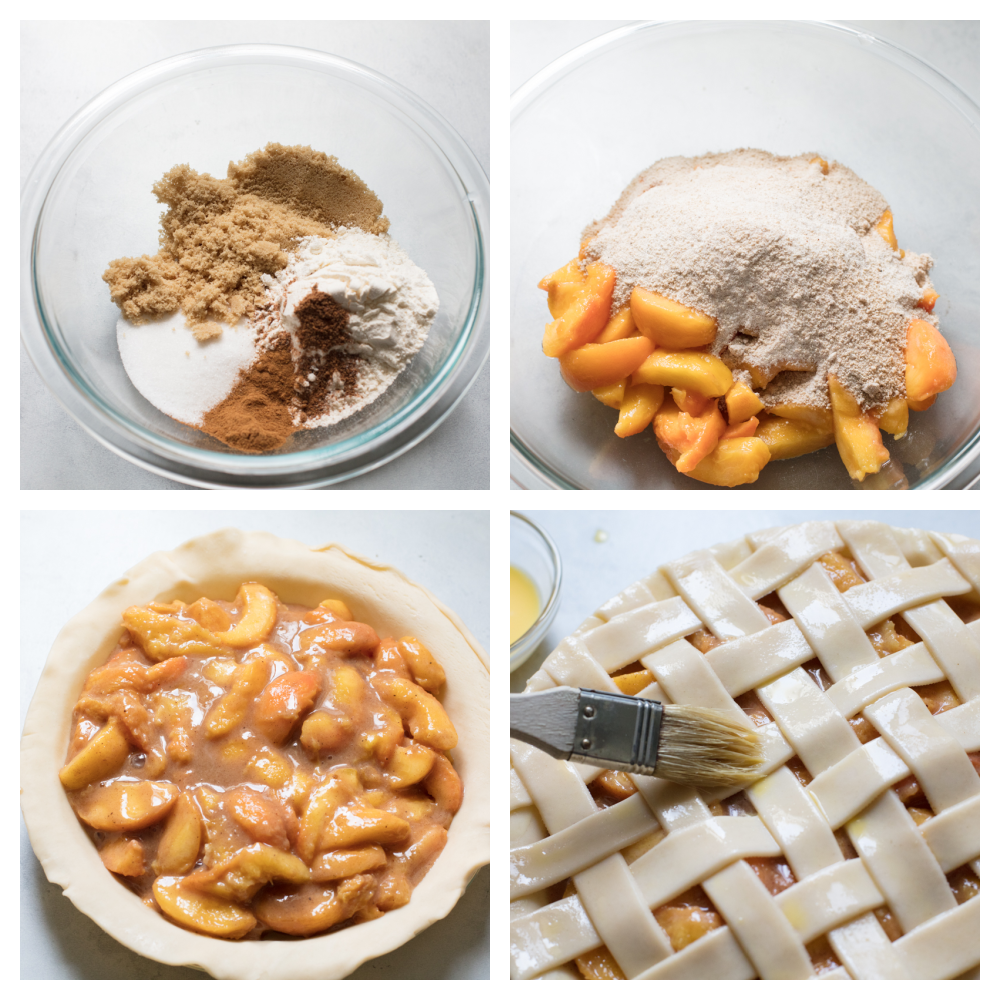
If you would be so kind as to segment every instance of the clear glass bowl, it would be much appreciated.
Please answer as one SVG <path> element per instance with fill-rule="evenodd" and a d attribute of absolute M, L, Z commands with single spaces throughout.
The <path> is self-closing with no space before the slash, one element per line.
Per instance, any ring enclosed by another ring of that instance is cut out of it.
<path fill-rule="evenodd" d="M 145 468 L 178 481 L 209 487 L 311 487 L 333 484 L 384 464 L 425 437 L 446 417 L 472 383 L 487 357 L 489 183 L 473 154 L 453 129 L 420 99 L 379 74 L 338 57 L 304 49 L 267 45 L 241 45 L 201 50 L 164 60 L 129 76 L 97 96 L 65 125 L 41 155 L 22 193 L 21 317 L 24 345 L 44 381 L 82 426 L 111 450 Z M 123 370 L 116 347 L 117 311 L 100 276 L 112 258 L 157 252 L 160 207 L 150 188 L 173 164 L 188 163 L 197 170 L 224 177 L 229 163 L 270 142 L 307 145 L 331 154 L 359 175 L 382 198 L 392 237 L 433 280 L 442 304 L 422 350 L 389 390 L 361 412 L 335 426 L 298 433 L 280 452 L 254 456 L 233 452 L 214 439 L 165 417 L 136 391 Z"/>
<path fill-rule="evenodd" d="M 522 513 L 511 511 L 510 516 L 510 565 L 519 569 L 535 584 L 538 594 L 541 610 L 538 618 L 528 631 L 510 646 L 510 672 L 514 671 L 524 663 L 540 644 L 552 624 L 559 606 L 562 570 L 559 552 L 550 536 Z"/>
<path fill-rule="evenodd" d="M 616 412 L 563 384 L 557 363 L 543 356 L 539 344 L 549 311 L 537 281 L 575 256 L 583 226 L 605 214 L 635 174 L 662 157 L 757 147 L 782 155 L 815 151 L 844 163 L 884 194 L 892 207 L 899 246 L 931 254 L 937 262 L 931 276 L 940 296 L 935 312 L 958 361 L 958 381 L 929 411 L 910 414 L 910 432 L 901 442 L 886 441 L 891 455 L 901 463 L 911 490 L 964 486 L 978 475 L 980 403 L 979 300 L 979 109 L 960 89 L 920 59 L 869 35 L 831 24 L 757 21 L 642 24 L 615 30 L 570 52 L 543 70 L 513 95 L 511 133 L 511 477 L 518 486 L 531 489 L 714 489 L 675 472 L 649 432 L 622 441 L 613 434 Z M 768 464 L 752 488 L 761 489 L 849 489 L 853 486 L 833 446 L 805 457 Z M 882 488 L 889 484 L 870 476 L 860 488 Z"/>

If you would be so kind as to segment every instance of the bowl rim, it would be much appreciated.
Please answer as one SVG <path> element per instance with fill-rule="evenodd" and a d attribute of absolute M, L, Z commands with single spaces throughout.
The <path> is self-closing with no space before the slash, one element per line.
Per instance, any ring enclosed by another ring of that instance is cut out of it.
<path fill-rule="evenodd" d="M 552 84 L 605 51 L 623 44 L 639 33 L 666 28 L 675 28 L 687 31 L 708 31 L 721 28 L 729 30 L 743 26 L 761 26 L 761 21 L 646 20 L 616 28 L 587 41 L 563 54 L 532 76 L 511 95 L 510 114 L 511 125 Z M 980 109 L 978 104 L 946 75 L 909 50 L 877 35 L 835 21 L 817 20 L 774 20 L 766 23 L 784 28 L 827 30 L 853 37 L 929 85 L 961 114 L 976 131 L 980 133 Z M 510 480 L 519 489 L 583 490 L 589 488 L 578 485 L 537 457 L 510 426 L 509 436 Z M 960 446 L 950 460 L 911 488 L 916 490 L 979 489 L 980 423 Z"/>
<path fill-rule="evenodd" d="M 510 645 L 510 661 L 514 670 L 535 649 L 551 626 L 561 600 L 562 570 L 562 561 L 558 549 L 550 535 L 539 525 L 521 512 L 510 510 L 510 517 L 519 519 L 542 540 L 548 550 L 554 569 L 552 590 L 544 607 L 530 629 L 514 643 Z"/>
<path fill-rule="evenodd" d="M 105 447 L 136 465 L 176 481 L 213 488 L 279 487 L 312 488 L 338 483 L 379 467 L 421 442 L 451 413 L 475 381 L 488 356 L 489 266 L 489 179 L 463 137 L 423 99 L 384 75 L 343 57 L 302 47 L 257 43 L 200 48 L 159 60 L 125 76 L 94 96 L 57 131 L 39 156 L 21 190 L 21 340 L 41 380 L 71 417 Z M 172 441 L 115 412 L 72 371 L 48 331 L 35 268 L 35 249 L 49 194 L 66 161 L 91 130 L 122 105 L 148 89 L 209 67 L 232 68 L 262 62 L 324 73 L 358 85 L 392 105 L 449 170 L 465 202 L 475 255 L 469 307 L 460 322 L 456 341 L 431 378 L 412 399 L 374 427 L 333 444 L 280 454 L 251 455 L 200 448 Z"/>

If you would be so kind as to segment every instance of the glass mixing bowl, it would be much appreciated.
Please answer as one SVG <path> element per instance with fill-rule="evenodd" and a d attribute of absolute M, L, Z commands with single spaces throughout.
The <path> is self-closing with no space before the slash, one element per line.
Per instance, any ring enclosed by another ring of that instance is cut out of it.
<path fill-rule="evenodd" d="M 769 463 L 751 489 L 939 488 L 965 486 L 978 475 L 980 402 L 979 303 L 979 110 L 963 92 L 922 60 L 871 36 L 838 25 L 757 21 L 641 24 L 615 30 L 574 50 L 544 69 L 513 95 L 511 139 L 511 477 L 518 486 L 531 489 L 716 489 L 675 472 L 648 431 L 622 441 L 612 433 L 618 414 L 586 393 L 576 394 L 561 379 L 558 364 L 541 353 L 541 336 L 549 315 L 538 281 L 576 255 L 583 226 L 604 216 L 633 176 L 660 158 L 753 147 L 788 155 L 814 151 L 843 163 L 884 194 L 892 208 L 899 246 L 934 256 L 933 282 L 941 297 L 934 309 L 958 362 L 958 382 L 925 413 L 910 413 L 910 431 L 903 440 L 885 442 L 906 480 L 881 475 L 853 484 L 833 447 L 801 458 Z"/>
<path fill-rule="evenodd" d="M 32 361 L 51 390 L 81 425 L 107 447 L 138 465 L 180 482 L 209 487 L 312 487 L 332 484 L 375 468 L 419 442 L 446 417 L 472 383 L 487 357 L 489 183 L 473 154 L 453 129 L 420 99 L 381 75 L 339 57 L 304 49 L 267 45 L 241 45 L 200 50 L 158 62 L 117 82 L 78 112 L 48 144 L 22 193 L 22 337 Z M 303 144 L 334 155 L 378 193 L 391 224 L 390 235 L 433 280 L 441 305 L 423 348 L 385 394 L 356 415 L 334 426 L 297 433 L 279 453 L 240 455 L 214 439 L 165 416 L 135 391 L 121 364 L 116 346 L 117 311 L 100 276 L 111 259 L 156 252 L 161 208 L 150 186 L 178 162 L 224 178 L 228 164 L 269 143 Z"/>

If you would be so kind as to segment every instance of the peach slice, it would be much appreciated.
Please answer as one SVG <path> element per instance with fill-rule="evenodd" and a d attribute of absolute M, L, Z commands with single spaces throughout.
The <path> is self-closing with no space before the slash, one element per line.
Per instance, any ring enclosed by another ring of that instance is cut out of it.
<path fill-rule="evenodd" d="M 833 414 L 831 409 L 827 407 L 792 404 L 779 404 L 768 409 L 769 414 L 800 423 L 807 424 L 819 430 L 833 434 Z"/>
<path fill-rule="evenodd" d="M 637 328 L 632 316 L 630 307 L 625 306 L 612 317 L 596 339 L 595 343 L 606 343 L 632 336 L 636 333 Z"/>
<path fill-rule="evenodd" d="M 243 611 L 241 618 L 225 631 L 213 633 L 217 640 L 229 646 L 239 648 L 247 648 L 263 642 L 273 629 L 277 615 L 277 604 L 275 595 L 267 588 L 257 583 L 246 583 L 239 588 L 238 601 Z"/>
<path fill-rule="evenodd" d="M 725 395 L 733 385 L 732 372 L 721 360 L 706 352 L 695 350 L 667 351 L 658 349 L 653 351 L 633 374 L 633 385 L 641 382 L 692 390 L 709 397 L 719 397 Z"/>
<path fill-rule="evenodd" d="M 341 881 L 335 888 L 307 885 L 296 888 L 277 886 L 262 890 L 254 900 L 254 915 L 271 930 L 299 937 L 316 934 L 350 918 L 370 905 L 377 883 L 371 875 L 358 875 Z M 379 911 L 375 910 L 369 915 L 380 916 Z"/>
<path fill-rule="evenodd" d="M 372 678 L 372 683 L 381 698 L 399 713 L 413 740 L 439 750 L 451 750 L 457 745 L 457 734 L 452 723 L 438 700 L 412 682 L 396 677 L 388 677 L 376 674 Z"/>
<path fill-rule="evenodd" d="M 650 424 L 663 402 L 664 394 L 664 386 L 651 384 L 632 385 L 625 390 L 623 402 L 619 412 L 619 418 L 614 431 L 617 436 L 623 438 L 640 433 Z"/>
<path fill-rule="evenodd" d="M 310 880 L 309 868 L 295 855 L 262 843 L 256 843 L 238 851 L 221 863 L 209 869 L 200 870 L 187 876 L 183 884 L 185 889 L 218 897 L 231 902 L 246 903 L 264 885 L 275 881 L 294 884 L 302 884 Z"/>
<path fill-rule="evenodd" d="M 382 846 L 375 844 L 359 848 L 328 852 L 317 858 L 312 867 L 311 872 L 313 881 L 328 881 L 351 877 L 384 866 L 386 862 L 386 855 Z"/>
<path fill-rule="evenodd" d="M 759 421 L 756 416 L 752 416 L 741 423 L 737 424 L 730 423 L 720 437 L 720 441 L 731 438 L 746 437 L 753 437 L 759 425 Z"/>
<path fill-rule="evenodd" d="M 387 811 L 365 806 L 355 805 L 337 810 L 331 822 L 320 837 L 317 849 L 321 852 L 333 849 L 351 848 L 371 843 L 390 844 L 400 843 L 410 836 L 410 824 L 405 820 Z"/>
<path fill-rule="evenodd" d="M 643 336 L 637 336 L 602 344 L 589 344 L 571 351 L 559 359 L 564 380 L 576 391 L 590 391 L 610 384 L 625 378 L 638 368 L 654 348 L 653 341 Z"/>
<path fill-rule="evenodd" d="M 905 376 L 907 401 L 911 409 L 917 409 L 913 404 L 925 402 L 937 393 L 947 390 L 954 382 L 957 372 L 954 356 L 946 340 L 934 326 L 923 320 L 913 319 L 908 326 L 905 356 L 906 367 Z"/>
<path fill-rule="evenodd" d="M 100 831 L 133 831 L 148 827 L 164 818 L 177 800 L 179 793 L 177 786 L 169 782 L 133 781 L 117 781 L 107 785 L 96 787 L 82 797 L 74 807 L 81 820 L 88 825 Z"/>
<path fill-rule="evenodd" d="M 543 341 L 543 351 L 547 357 L 560 357 L 594 340 L 607 324 L 610 317 L 611 302 L 615 281 L 615 273 L 613 268 L 596 261 L 589 268 L 586 282 L 583 289 L 561 315 L 546 326 Z"/>
<path fill-rule="evenodd" d="M 203 597 L 189 605 L 185 609 L 185 614 L 210 631 L 215 632 L 226 630 L 233 624 L 232 618 L 221 606 L 214 601 Z"/>
<path fill-rule="evenodd" d="M 713 485 L 731 487 L 756 482 L 760 472 L 770 459 L 770 453 L 766 445 L 756 437 L 739 437 L 720 440 L 715 449 L 687 474 L 698 481 Z"/>
<path fill-rule="evenodd" d="M 268 662 L 264 657 L 256 656 L 249 661 L 243 664 L 235 674 L 235 679 L 231 690 L 220 698 L 207 713 L 204 720 L 205 732 L 212 739 L 226 734 L 242 722 L 258 694 L 263 690 L 268 681 L 270 671 Z"/>
<path fill-rule="evenodd" d="M 464 791 L 461 779 L 449 760 L 439 752 L 436 756 L 436 762 L 424 782 L 425 789 L 437 805 L 456 813 L 463 800 Z"/>
<path fill-rule="evenodd" d="M 320 606 L 326 609 L 339 619 L 347 621 L 354 620 L 349 606 L 340 599 L 328 599 L 321 602 Z"/>
<path fill-rule="evenodd" d="M 732 385 L 725 394 L 729 424 L 739 424 L 758 413 L 763 408 L 763 404 L 755 392 L 743 383 L 738 381 L 733 381 Z"/>
<path fill-rule="evenodd" d="M 859 481 L 863 480 L 866 474 L 876 473 L 890 456 L 883 444 L 876 414 L 863 412 L 854 396 L 843 387 L 836 375 L 831 373 L 828 377 L 834 424 L 834 439 L 841 458 L 851 478 Z"/>
<path fill-rule="evenodd" d="M 579 258 L 575 258 L 562 268 L 545 277 L 539 282 L 538 287 L 548 293 L 548 308 L 553 319 L 557 319 L 564 314 L 584 289 L 586 278 L 581 269 Z"/>
<path fill-rule="evenodd" d="M 182 876 L 162 876 L 155 881 L 153 887 L 154 898 L 165 914 L 181 925 L 212 936 L 233 939 L 240 939 L 256 926 L 257 920 L 251 911 L 243 907 L 206 894 L 187 889 L 182 884 Z"/>
<path fill-rule="evenodd" d="M 891 210 L 887 208 L 882 215 L 875 227 L 876 230 L 894 251 L 898 250 L 898 245 L 893 226 L 893 216 Z"/>
<path fill-rule="evenodd" d="M 687 390 L 675 387 L 671 389 L 671 395 L 678 408 L 684 412 L 696 417 L 701 415 L 712 402 L 711 398 L 693 390 Z"/>
<path fill-rule="evenodd" d="M 672 399 L 665 399 L 653 422 L 654 432 L 662 449 L 680 472 L 688 474 L 714 449 L 726 425 L 714 399 L 701 416 L 696 417 L 680 410 Z"/>
<path fill-rule="evenodd" d="M 592 394 L 603 404 L 615 409 L 620 409 L 624 396 L 625 390 L 627 386 L 627 379 L 621 379 L 618 382 L 592 390 Z"/>
<path fill-rule="evenodd" d="M 399 648 L 406 664 L 415 681 L 423 688 L 436 696 L 439 691 L 444 685 L 446 679 L 444 669 L 418 639 L 411 637 L 404 637 L 399 640 Z"/>
<path fill-rule="evenodd" d="M 200 814 L 190 793 L 184 793 L 179 799 L 167 821 L 158 847 L 153 869 L 157 875 L 183 875 L 191 870 L 198 858 L 202 840 L 202 824 Z"/>
<path fill-rule="evenodd" d="M 122 766 L 130 752 L 130 745 L 126 737 L 124 729 L 118 718 L 113 715 L 104 726 L 74 757 L 59 773 L 60 780 L 67 791 L 75 791 L 111 776 Z"/>
<path fill-rule="evenodd" d="M 940 296 L 936 291 L 929 287 L 924 289 L 921 297 L 916 305 L 929 313 L 933 311 L 936 302 Z"/>
<path fill-rule="evenodd" d="M 389 787 L 395 789 L 411 786 L 422 781 L 434 765 L 435 751 L 418 743 L 407 746 L 400 745 L 395 748 L 388 766 Z"/>
<path fill-rule="evenodd" d="M 834 433 L 832 427 L 832 414 L 830 430 L 826 430 L 806 422 L 784 418 L 771 414 L 766 414 L 761 418 L 756 437 L 765 443 L 769 450 L 773 460 L 781 460 L 798 457 L 826 447 L 834 442 Z"/>
<path fill-rule="evenodd" d="M 893 434 L 895 439 L 899 439 L 906 433 L 908 426 L 908 414 L 909 410 L 906 399 L 898 398 L 889 402 L 879 418 L 879 429 Z"/>
<path fill-rule="evenodd" d="M 148 657 L 155 661 L 188 655 L 215 655 L 223 653 L 225 648 L 214 635 L 195 621 L 180 618 L 146 606 L 136 606 L 126 609 L 122 616 L 125 626 Z"/>
<path fill-rule="evenodd" d="M 703 346 L 712 342 L 717 334 L 716 320 L 700 311 L 687 307 L 673 300 L 636 286 L 631 293 L 630 302 L 632 317 L 640 332 L 654 340 L 657 345 L 667 350 L 676 350 Z"/>
<path fill-rule="evenodd" d="M 123 837 L 119 837 L 107 842 L 100 850 L 100 857 L 105 866 L 109 871 L 127 877 L 139 877 L 145 873 L 145 859 L 143 845 L 137 840 L 129 840 Z"/>
<path fill-rule="evenodd" d="M 312 671 L 296 671 L 279 676 L 266 685 L 256 700 L 252 717 L 253 724 L 266 738 L 276 745 L 283 744 L 302 715 L 311 709 L 320 688 L 320 677 Z"/>
<path fill-rule="evenodd" d="M 342 716 L 335 716 L 327 711 L 319 710 L 308 715 L 303 723 L 299 742 L 312 753 L 318 756 L 322 753 L 337 750 L 347 742 L 354 727 L 352 721 Z"/>

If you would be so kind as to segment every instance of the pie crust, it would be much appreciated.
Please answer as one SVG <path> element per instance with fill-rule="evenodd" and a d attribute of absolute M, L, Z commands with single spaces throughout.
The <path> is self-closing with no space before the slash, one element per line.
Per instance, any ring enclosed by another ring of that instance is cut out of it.
<path fill-rule="evenodd" d="M 457 616 L 421 587 L 392 568 L 331 545 L 318 550 L 264 533 L 228 529 L 191 540 L 172 552 L 158 552 L 139 563 L 69 621 L 56 638 L 29 709 L 22 739 L 22 809 L 32 845 L 49 880 L 62 886 L 73 903 L 114 938 L 141 955 L 166 964 L 201 968 L 217 979 L 340 979 L 369 959 L 390 952 L 450 912 L 474 874 L 489 858 L 488 712 L 489 708 L 488 656 Z M 130 605 L 181 600 L 188 603 L 202 596 L 231 601 L 247 579 L 267 585 L 283 602 L 314 606 L 331 596 L 346 600 L 357 619 L 371 625 L 382 636 L 416 635 L 446 669 L 447 683 L 441 700 L 460 737 L 451 758 L 465 785 L 465 800 L 455 817 L 443 852 L 414 890 L 410 903 L 378 919 L 306 940 L 224 941 L 183 930 L 146 906 L 108 872 L 70 805 L 57 775 L 65 760 L 73 708 L 88 672 L 108 659 L 123 631 L 121 612 Z"/>
<path fill-rule="evenodd" d="M 979 599 L 979 543 L 959 536 L 890 527 L 878 522 L 837 521 L 763 530 L 674 560 L 611 599 L 556 648 L 526 686 L 529 691 L 561 685 L 618 691 L 612 675 L 641 663 L 641 696 L 715 708 L 750 722 L 736 698 L 754 698 L 766 774 L 745 789 L 739 808 L 720 804 L 737 790 L 697 790 L 630 774 L 637 792 L 601 809 L 587 786 L 601 771 L 557 760 L 518 741 L 511 742 L 511 978 L 577 978 L 574 960 L 605 946 L 626 979 L 978 979 L 980 896 L 954 895 L 946 875 L 966 866 L 979 878 L 979 775 L 968 755 L 979 751 L 979 620 L 964 621 L 944 598 Z M 700 886 L 724 922 L 675 950 L 654 912 Z M 841 590 L 818 560 L 833 551 L 854 562 L 865 581 Z M 769 857 L 789 866 L 787 886 L 766 887 L 751 866 Z M 831 947 L 829 964 L 817 973 L 806 947 L 825 938 Z M 901 797 L 912 777 L 930 807 L 908 810 Z M 877 628 L 901 640 L 881 657 L 867 633 Z M 881 625 L 896 615 L 902 632 Z M 756 602 L 770 599 L 773 617 Z"/>

